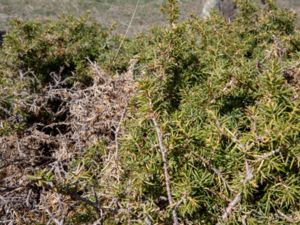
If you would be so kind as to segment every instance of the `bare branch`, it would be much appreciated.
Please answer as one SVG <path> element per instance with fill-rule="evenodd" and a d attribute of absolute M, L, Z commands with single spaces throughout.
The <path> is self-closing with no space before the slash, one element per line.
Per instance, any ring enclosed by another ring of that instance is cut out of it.
<path fill-rule="evenodd" d="M 236 206 L 241 200 L 241 193 L 238 193 L 235 197 L 229 204 L 225 210 L 225 211 L 222 216 L 222 220 L 227 220 L 231 214 L 233 210 Z"/>
<path fill-rule="evenodd" d="M 281 148 L 278 148 L 278 149 L 271 151 L 260 156 L 255 160 L 258 161 L 262 161 L 268 159 L 270 157 L 271 157 L 276 154 L 280 152 L 281 150 Z"/>
<path fill-rule="evenodd" d="M 172 206 L 173 204 L 172 194 L 171 190 L 170 177 L 168 170 L 168 164 L 167 160 L 166 149 L 163 143 L 162 133 L 158 123 L 155 117 L 154 115 L 151 119 L 155 127 L 157 139 L 158 139 L 159 146 L 163 164 L 163 168 L 164 172 L 165 182 L 167 193 L 169 205 Z M 174 207 L 172 211 L 173 223 L 173 225 L 178 225 L 178 219 L 176 211 L 176 207 Z"/>
<path fill-rule="evenodd" d="M 277 210 L 277 213 L 282 217 L 288 222 L 294 224 L 298 224 L 300 222 L 300 218 L 298 217 L 285 215 L 284 213 L 279 210 Z"/>
<path fill-rule="evenodd" d="M 163 167 L 165 182 L 168 199 L 169 206 L 174 208 L 172 209 L 173 225 L 178 225 L 178 218 L 176 210 L 176 207 L 173 207 L 173 202 L 171 187 L 170 177 L 168 169 L 167 152 L 165 147 L 163 143 L 163 135 L 160 127 L 158 123 L 154 112 L 153 111 L 153 105 L 151 100 L 149 97 L 149 104 L 151 112 L 151 119 L 154 125 L 158 142 L 161 155 L 161 158 L 163 163 Z"/>
<path fill-rule="evenodd" d="M 237 194 L 236 194 L 232 201 L 229 203 L 224 212 L 221 218 L 222 218 L 223 221 L 225 221 L 229 218 L 232 213 L 234 209 L 240 202 L 242 198 L 241 199 L 242 194 L 242 191 L 241 191 Z M 245 184 L 249 182 L 253 177 L 252 170 L 249 165 L 247 161 L 245 161 L 246 174 L 244 180 L 243 179 L 243 184 Z M 220 222 L 216 225 L 220 225 L 221 224 Z"/>

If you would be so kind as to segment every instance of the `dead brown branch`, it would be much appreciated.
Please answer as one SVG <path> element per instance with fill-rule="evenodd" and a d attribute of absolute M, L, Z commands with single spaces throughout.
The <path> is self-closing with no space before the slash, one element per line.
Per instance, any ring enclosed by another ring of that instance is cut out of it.
<path fill-rule="evenodd" d="M 68 164 L 73 160 L 82 156 L 87 148 L 95 144 L 101 139 L 105 140 L 108 144 L 108 154 L 103 156 L 104 163 L 109 164 L 108 170 L 102 172 L 101 185 L 109 185 L 112 179 L 118 179 L 118 168 L 116 163 L 117 159 L 114 155 L 118 155 L 119 147 L 119 139 L 122 123 L 126 114 L 126 108 L 134 90 L 134 83 L 132 77 L 134 66 L 125 74 L 112 76 L 104 73 L 96 63 L 90 61 L 92 81 L 92 85 L 85 87 L 75 85 L 70 88 L 66 88 L 66 82 L 60 73 L 50 73 L 52 81 L 37 94 L 17 93 L 18 97 L 15 106 L 25 111 L 34 118 L 34 122 L 27 127 L 22 133 L 0 137 L 0 173 L 1 195 L 0 207 L 11 213 L 0 213 L 0 221 L 16 221 L 16 212 L 21 215 L 19 224 L 31 224 L 28 214 L 39 220 L 44 211 L 39 208 L 48 209 L 48 214 L 56 224 L 61 224 L 62 217 L 55 215 L 50 203 L 59 205 L 59 198 L 53 198 L 55 184 L 49 182 L 47 187 L 42 189 L 36 186 L 34 181 L 27 178 L 32 175 L 43 168 L 54 173 L 56 178 L 59 182 L 64 183 L 68 175 Z M 59 193 L 65 196 L 60 201 L 64 203 L 66 196 L 72 201 L 92 206 L 98 213 L 100 221 L 103 213 L 98 201 L 90 200 L 90 196 L 95 199 L 99 198 L 91 189 L 82 195 L 75 193 Z M 11 121 L 24 119 L 21 116 L 7 110 L 4 117 Z M 52 115 L 47 118 L 43 118 L 44 114 Z M 41 201 L 39 196 L 44 196 L 45 200 Z M 66 210 L 71 206 L 65 204 Z M 55 200 L 49 201 L 50 197 Z M 22 74 L 22 79 L 26 79 Z M 108 211 L 112 209 L 104 209 Z"/>

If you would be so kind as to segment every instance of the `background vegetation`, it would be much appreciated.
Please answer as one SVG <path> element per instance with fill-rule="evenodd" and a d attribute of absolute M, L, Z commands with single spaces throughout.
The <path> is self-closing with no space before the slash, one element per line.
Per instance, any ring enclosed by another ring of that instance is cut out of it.
<path fill-rule="evenodd" d="M 134 9 L 136 2 L 135 0 L 59 0 L 50 1 L 46 0 L 0 0 L 0 27 L 5 28 L 8 24 L 8 19 L 15 18 L 33 19 L 34 18 L 56 18 L 65 12 L 77 16 L 89 11 L 94 19 L 104 25 L 110 25 L 115 22 L 117 26 L 117 30 L 124 33 L 127 27 Z M 130 34 L 136 34 L 141 31 L 145 31 L 150 27 L 157 25 L 166 24 L 160 11 L 160 7 L 166 0 L 141 0 L 138 10 L 130 30 Z M 199 16 L 203 5 L 203 0 L 180 0 L 181 15 L 183 19 L 192 14 Z M 300 12 L 300 2 L 297 0 L 278 0 L 278 2 L 281 6 L 295 10 L 297 13 Z"/>
<path fill-rule="evenodd" d="M 170 0 L 163 7 L 167 26 L 160 26 L 130 38 L 120 36 L 110 28 L 101 26 L 89 17 L 62 16 L 54 20 L 14 20 L 10 22 L 9 29 L 0 52 L 0 220 L 5 224 L 164 224 L 300 224 L 300 181 L 298 177 L 300 166 L 300 32 L 296 25 L 296 14 L 279 8 L 271 0 L 261 7 L 252 1 L 237 1 L 239 10 L 234 20 L 230 21 L 215 13 L 205 21 L 193 16 L 183 21 L 179 20 L 180 5 L 174 0 Z"/>

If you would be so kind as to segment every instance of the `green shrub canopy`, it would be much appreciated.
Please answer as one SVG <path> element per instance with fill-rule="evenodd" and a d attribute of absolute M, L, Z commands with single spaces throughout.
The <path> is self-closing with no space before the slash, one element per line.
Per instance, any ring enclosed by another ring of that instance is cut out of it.
<path fill-rule="evenodd" d="M 133 73 L 132 87 L 135 94 L 128 99 L 111 136 L 102 138 L 94 146 L 87 146 L 63 164 L 67 168 L 64 177 L 57 177 L 46 165 L 42 171 L 38 168 L 32 181 L 46 192 L 58 193 L 70 197 L 70 201 L 76 202 L 65 216 L 66 224 L 87 224 L 98 220 L 105 224 L 177 224 L 216 224 L 300 224 L 300 181 L 299 177 L 300 161 L 300 92 L 300 36 L 299 29 L 295 27 L 295 14 L 278 8 L 271 2 L 262 8 L 248 1 L 241 1 L 237 15 L 233 21 L 229 21 L 215 14 L 205 20 L 194 18 L 176 24 L 178 9 L 174 1 L 168 1 L 174 10 L 169 9 L 169 19 L 172 26 L 155 28 L 148 33 L 128 40 L 117 36 L 95 24 L 90 24 L 83 20 L 63 19 L 56 22 L 15 22 L 6 36 L 1 58 L 2 75 L 0 83 L 4 91 L 0 101 L 1 108 L 19 115 L 30 114 L 29 110 L 14 103 L 24 90 L 28 90 L 25 95 L 29 97 L 41 89 L 53 82 L 50 72 L 58 73 L 63 66 L 64 79 L 69 76 L 82 83 L 84 87 L 93 85 L 95 81 L 87 58 L 95 62 L 109 74 L 121 73 L 127 77 L 129 72 Z M 35 122 L 24 121 L 24 128 L 15 130 L 17 122 L 2 113 L 1 117 L 4 125 L 0 131 L 2 136 L 24 131 Z M 19 80 L 18 70 L 29 70 L 35 75 L 38 82 L 29 80 L 30 88 Z M 125 71 L 131 58 L 137 63 L 132 71 Z M 78 88 L 73 82 L 64 88 Z M 85 198 L 74 195 L 80 190 Z M 123 41 L 122 50 L 117 49 Z"/>

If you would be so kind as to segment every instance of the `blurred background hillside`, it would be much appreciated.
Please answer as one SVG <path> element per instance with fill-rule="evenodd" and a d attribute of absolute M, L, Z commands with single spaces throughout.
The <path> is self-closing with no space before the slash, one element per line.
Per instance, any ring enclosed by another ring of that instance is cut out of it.
<path fill-rule="evenodd" d="M 63 13 L 73 14 L 75 16 L 90 12 L 93 17 L 102 24 L 109 25 L 115 22 L 117 25 L 117 30 L 121 32 L 125 31 L 135 7 L 136 0 L 0 0 L 0 29 L 5 29 L 10 18 L 20 17 L 23 18 L 54 18 Z M 130 32 L 132 34 L 143 31 L 152 26 L 163 23 L 164 19 L 160 11 L 160 8 L 164 0 L 141 0 L 134 20 Z M 190 14 L 199 15 L 201 11 L 204 0 L 181 0 L 182 18 L 188 17 Z M 298 21 L 300 21 L 300 0 L 278 0 L 278 2 L 282 7 L 289 8 L 296 11 L 298 14 Z"/>

